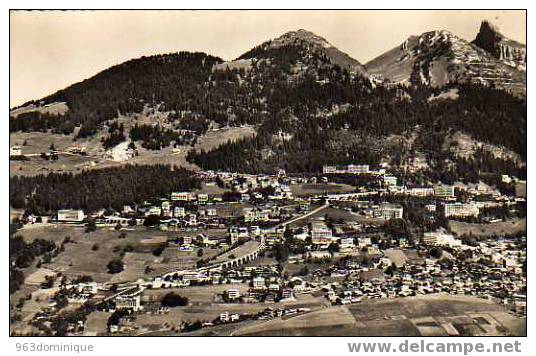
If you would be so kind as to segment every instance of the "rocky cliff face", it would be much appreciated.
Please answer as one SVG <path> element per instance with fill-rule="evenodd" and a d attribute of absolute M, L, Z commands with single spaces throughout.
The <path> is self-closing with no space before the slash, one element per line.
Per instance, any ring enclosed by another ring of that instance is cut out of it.
<path fill-rule="evenodd" d="M 523 44 L 507 38 L 499 32 L 498 28 L 489 22 L 487 21 L 483 21 L 478 34 L 472 43 L 485 50 L 504 63 L 519 70 L 526 71 L 526 46 Z"/>
<path fill-rule="evenodd" d="M 372 75 L 380 77 L 395 83 L 413 84 L 418 83 L 438 87 L 454 82 L 470 82 L 491 85 L 514 91 L 524 91 L 525 84 L 524 73 L 512 67 L 482 48 L 459 37 L 448 31 L 443 30 L 426 32 L 418 36 L 412 36 L 400 45 L 372 60 L 365 65 L 367 71 Z M 512 55 L 512 49 L 505 50 L 505 54 Z"/>

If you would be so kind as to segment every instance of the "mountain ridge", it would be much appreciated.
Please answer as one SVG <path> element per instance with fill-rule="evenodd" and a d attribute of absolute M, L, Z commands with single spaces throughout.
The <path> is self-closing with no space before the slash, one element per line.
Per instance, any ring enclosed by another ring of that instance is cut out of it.
<path fill-rule="evenodd" d="M 46 97 L 43 104 L 62 103 L 69 109 L 55 116 L 50 107 L 39 107 L 10 118 L 10 132 L 37 132 L 71 135 L 73 140 L 86 139 L 93 145 L 112 150 L 119 145 L 141 147 L 148 151 L 178 149 L 186 161 L 205 169 L 228 169 L 245 172 L 270 172 L 279 167 L 290 171 L 319 172 L 324 164 L 348 164 L 352 162 L 402 165 L 410 151 L 425 151 L 429 166 L 440 172 L 452 175 L 453 166 L 483 165 L 499 167 L 489 156 L 483 156 L 487 163 L 460 161 L 443 138 L 458 131 L 482 142 L 512 150 L 525 160 L 526 154 L 526 98 L 510 95 L 514 86 L 524 87 L 520 72 L 503 63 L 484 50 L 446 31 L 431 31 L 412 37 L 386 54 L 383 66 L 402 71 L 401 79 L 389 82 L 375 79 L 375 71 L 363 72 L 362 64 L 335 48 L 326 39 L 304 30 L 296 30 L 260 44 L 231 62 L 203 53 L 184 52 L 140 58 L 123 63 Z M 254 134 L 205 150 L 194 143 L 204 134 L 232 127 L 251 127 Z M 408 134 L 418 129 L 415 147 L 386 146 L 386 137 Z"/>
<path fill-rule="evenodd" d="M 334 46 L 324 38 L 310 31 L 303 29 L 289 31 L 276 38 L 264 42 L 239 56 L 236 60 L 227 61 L 223 59 L 204 52 L 192 52 L 186 51 L 164 54 L 157 54 L 135 58 L 129 60 L 107 68 L 86 79 L 68 86 L 42 98 L 31 100 L 10 109 L 10 111 L 33 104 L 38 104 L 43 101 L 50 104 L 50 98 L 72 87 L 76 86 L 104 73 L 136 62 L 154 58 L 163 58 L 174 55 L 188 53 L 192 55 L 202 54 L 208 57 L 215 58 L 221 63 L 231 63 L 237 60 L 251 59 L 262 50 L 275 49 L 287 46 L 297 46 L 308 44 L 314 52 L 320 53 L 326 57 L 331 63 L 351 72 L 365 76 L 371 75 L 376 78 L 392 79 L 393 74 L 382 75 L 381 71 L 373 64 L 396 49 L 403 49 L 417 40 L 432 34 L 448 34 L 455 37 L 458 42 L 470 43 L 445 30 L 428 31 L 420 35 L 412 35 L 400 45 L 380 55 L 364 64 Z M 483 21 L 480 30 L 475 39 L 470 44 L 478 47 L 477 52 L 480 47 L 493 57 L 507 65 L 522 70 L 526 70 L 526 54 L 525 45 L 507 38 L 499 32 L 497 28 L 487 21 Z M 409 75 L 401 73 L 399 78 L 395 77 L 394 83 L 408 81 Z M 519 61 L 524 61 L 524 65 L 518 63 L 515 55 L 519 56 Z M 368 73 L 367 69 L 372 69 L 372 73 Z M 515 53 L 514 47 L 519 50 Z M 484 84 L 490 84 L 483 80 Z"/>
<path fill-rule="evenodd" d="M 388 51 L 366 63 L 365 68 L 371 74 L 391 82 L 409 85 L 414 84 L 422 84 L 440 87 L 451 82 L 471 82 L 500 87 L 515 92 L 525 93 L 526 80 L 524 73 L 507 65 L 483 49 L 461 38 L 446 30 L 428 31 L 418 36 L 411 36 L 400 45 Z"/>

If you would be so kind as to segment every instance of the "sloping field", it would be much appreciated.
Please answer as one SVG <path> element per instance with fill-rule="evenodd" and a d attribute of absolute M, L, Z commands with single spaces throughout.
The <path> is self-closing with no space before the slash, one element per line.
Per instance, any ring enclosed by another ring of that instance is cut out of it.
<path fill-rule="evenodd" d="M 10 146 L 17 145 L 22 146 L 22 154 L 28 157 L 29 161 L 20 161 L 10 160 L 10 175 L 31 175 L 44 174 L 52 172 L 70 172 L 77 173 L 84 169 L 95 169 L 120 166 L 126 164 L 170 164 L 193 170 L 200 170 L 197 166 L 186 161 L 186 154 L 193 148 L 189 146 L 178 146 L 179 151 L 174 151 L 172 147 L 167 147 L 157 151 L 147 150 L 138 145 L 139 155 L 125 160 L 115 161 L 106 156 L 100 140 L 105 135 L 100 132 L 93 138 L 80 139 L 73 143 L 73 135 L 65 135 L 35 132 L 25 133 L 17 132 L 10 134 Z M 216 148 L 224 143 L 247 137 L 255 136 L 256 132 L 254 128 L 249 126 L 242 127 L 231 127 L 210 131 L 199 137 L 193 149 L 209 151 Z M 51 161 L 46 161 L 39 156 L 41 152 L 48 152 L 49 148 L 52 143 L 59 152 L 59 160 Z M 68 149 L 74 146 L 84 148 L 87 154 L 84 156 L 70 153 Z"/>
<path fill-rule="evenodd" d="M 23 228 L 17 233 L 24 237 L 26 241 L 32 241 L 36 238 L 41 238 L 53 241 L 59 246 L 67 236 L 72 241 L 64 244 L 65 250 L 54 258 L 52 262 L 42 266 L 55 272 L 59 272 L 68 277 L 72 278 L 82 275 L 91 275 L 95 281 L 102 282 L 112 281 L 117 282 L 136 280 L 141 277 L 156 276 L 171 270 L 194 267 L 199 258 L 196 250 L 185 252 L 180 251 L 174 246 L 168 246 L 159 257 L 152 254 L 158 243 L 147 243 L 147 239 L 162 240 L 180 235 L 178 232 L 157 230 L 140 226 L 122 231 L 127 233 L 125 238 L 119 238 L 120 232 L 112 228 L 99 228 L 91 233 L 85 233 L 85 228 L 81 226 L 53 225 L 43 225 L 29 229 Z M 126 269 L 118 274 L 109 274 L 106 266 L 112 259 L 122 259 Z M 205 248 L 203 258 L 211 257 L 221 250 Z M 149 266 L 153 270 L 149 273 L 145 273 L 145 268 Z M 121 252 L 125 252 L 123 258 Z"/>
<path fill-rule="evenodd" d="M 418 336 L 442 336 L 451 335 L 470 336 L 526 335 L 526 319 L 518 318 L 511 315 L 502 306 L 489 301 L 467 296 L 436 295 L 385 300 L 372 300 L 348 306 L 332 306 L 322 310 L 313 312 L 286 320 L 278 319 L 260 324 L 247 326 L 234 332 L 235 335 L 263 336 Z"/>
<path fill-rule="evenodd" d="M 49 104 L 39 107 L 33 104 L 18 108 L 10 111 L 10 116 L 16 117 L 24 113 L 33 112 L 37 111 L 43 114 L 56 115 L 64 115 L 69 109 L 65 102 L 54 102 Z"/>
<path fill-rule="evenodd" d="M 234 333 L 236 335 L 289 335 L 298 336 L 292 332 L 297 329 L 314 328 L 338 327 L 346 325 L 353 325 L 357 322 L 347 308 L 339 307 L 330 307 L 318 311 L 296 316 L 286 320 L 280 319 L 276 319 L 260 324 L 251 326 L 241 329 Z"/>
<path fill-rule="evenodd" d="M 498 236 L 507 234 L 507 235 L 526 232 L 527 227 L 527 223 L 526 219 L 510 219 L 510 220 L 484 224 L 469 223 L 451 220 L 449 223 L 450 229 L 459 236 L 471 234 L 475 236 L 479 236 L 484 237 L 498 235 Z"/>
<path fill-rule="evenodd" d="M 306 184 L 300 184 L 292 185 L 291 188 L 293 195 L 298 196 L 307 196 L 321 194 L 326 194 L 343 193 L 352 192 L 356 189 L 353 186 L 345 184 L 334 184 L 320 183 L 316 184 L 308 183 Z"/>

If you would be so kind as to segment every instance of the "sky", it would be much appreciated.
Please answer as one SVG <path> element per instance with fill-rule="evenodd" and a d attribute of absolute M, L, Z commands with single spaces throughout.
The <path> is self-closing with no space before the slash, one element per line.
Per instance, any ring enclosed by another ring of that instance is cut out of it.
<path fill-rule="evenodd" d="M 333 45 L 363 63 L 402 43 L 409 36 L 433 30 L 446 29 L 469 41 L 474 39 L 482 20 L 486 19 L 498 26 L 503 35 L 526 44 L 526 24 L 524 11 L 504 10 L 473 11 L 469 10 L 397 11 L 386 10 L 326 11 L 322 10 L 300 11 L 227 11 L 10 11 L 10 106 L 14 107 L 30 100 L 41 98 L 69 85 L 90 77 L 102 70 L 130 59 L 148 55 L 184 51 L 202 51 L 231 61 L 253 47 L 292 30 L 305 29 L 325 38 Z"/>

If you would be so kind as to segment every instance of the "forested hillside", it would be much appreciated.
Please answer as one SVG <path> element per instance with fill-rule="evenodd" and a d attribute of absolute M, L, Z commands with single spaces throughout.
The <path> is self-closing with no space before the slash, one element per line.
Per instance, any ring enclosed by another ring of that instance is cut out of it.
<path fill-rule="evenodd" d="M 55 116 L 34 112 L 24 113 L 11 118 L 10 131 L 47 131 L 70 133 L 76 128 L 76 137 L 90 136 L 102 128 L 109 131 L 102 143 L 106 149 L 129 139 L 151 150 L 158 150 L 173 144 L 189 144 L 212 127 L 254 125 L 257 136 L 225 144 L 211 152 L 189 151 L 188 160 L 206 169 L 251 172 L 272 172 L 278 168 L 284 168 L 291 172 L 320 172 L 324 164 L 338 164 L 365 162 L 373 165 L 385 162 L 398 166 L 409 156 L 419 153 L 424 154 L 431 168 L 439 172 L 456 170 L 458 165 L 466 167 L 461 158 L 455 157 L 445 137 L 457 132 L 467 134 L 475 141 L 513 152 L 526 161 L 526 99 L 493 86 L 452 80 L 440 87 L 416 83 L 411 85 L 386 83 L 371 78 L 360 64 L 316 35 L 302 30 L 288 33 L 275 40 L 263 43 L 230 62 L 202 53 L 181 53 L 139 58 L 111 68 L 87 80 L 69 87 L 43 99 L 40 103 L 66 102 L 69 109 L 64 115 Z M 132 124 L 128 130 L 114 122 L 119 114 L 140 113 L 147 108 L 162 113 L 166 119 L 165 126 Z M 410 146 L 397 145 L 388 140 L 397 135 L 413 138 Z M 487 160 L 509 160 L 501 157 L 485 156 Z M 515 170 L 521 165 L 504 162 Z M 490 55 L 481 58 L 496 61 Z"/>
<path fill-rule="evenodd" d="M 73 85 L 42 99 L 42 103 L 65 102 L 70 109 L 61 119 L 33 112 L 20 115 L 11 119 L 11 131 L 22 130 L 29 131 L 42 130 L 47 128 L 64 133 L 71 133 L 76 126 L 81 126 L 78 136 L 83 137 L 94 134 L 100 124 L 117 117 L 118 113 L 140 113 L 144 105 L 160 106 L 162 110 L 189 111 L 208 114 L 210 104 L 207 98 L 208 93 L 204 85 L 211 73 L 213 65 L 223 60 L 203 53 L 181 52 L 174 54 L 160 55 L 131 60 L 106 70 L 89 79 Z"/>
<path fill-rule="evenodd" d="M 188 159 L 207 169 L 254 172 L 259 171 L 272 172 L 279 167 L 284 168 L 291 172 L 320 172 L 324 164 L 346 164 L 354 162 L 366 162 L 373 165 L 386 159 L 395 165 L 400 152 L 396 147 L 389 151 L 383 144 L 388 135 L 419 132 L 415 148 L 426 153 L 431 161 L 439 166 L 452 155 L 444 145 L 447 134 L 457 130 L 468 133 L 478 140 L 504 146 L 516 152 L 522 157 L 526 157 L 526 102 L 500 90 L 468 84 L 455 85 L 459 90 L 459 98 L 455 101 L 429 102 L 428 98 L 435 92 L 425 86 L 408 91 L 412 101 L 396 100 L 393 91 L 377 88 L 370 95 L 378 94 L 362 105 L 363 98 L 356 95 L 356 90 L 348 91 L 349 95 L 330 88 L 335 104 L 340 94 L 340 103 L 351 103 L 347 109 L 327 117 L 317 117 L 314 110 L 309 109 L 307 100 L 298 101 L 296 106 L 289 105 L 287 109 L 267 120 L 259 129 L 257 137 L 223 145 L 216 151 L 191 153 Z M 307 91 L 305 84 L 286 93 L 287 98 L 309 91 L 319 93 L 323 91 L 312 84 Z M 282 140 L 275 134 L 283 130 L 289 139 Z"/>
<path fill-rule="evenodd" d="M 25 208 L 27 213 L 40 214 L 53 213 L 62 208 L 78 208 L 87 211 L 94 211 L 103 208 L 112 208 L 119 209 L 128 204 L 140 204 L 146 201 L 156 200 L 168 196 L 174 191 L 188 191 L 199 187 L 199 180 L 189 171 L 164 165 L 139 166 L 135 165 L 86 171 L 77 175 L 70 174 L 52 173 L 45 176 L 25 177 L 14 177 L 10 179 L 10 206 L 14 208 Z"/>

